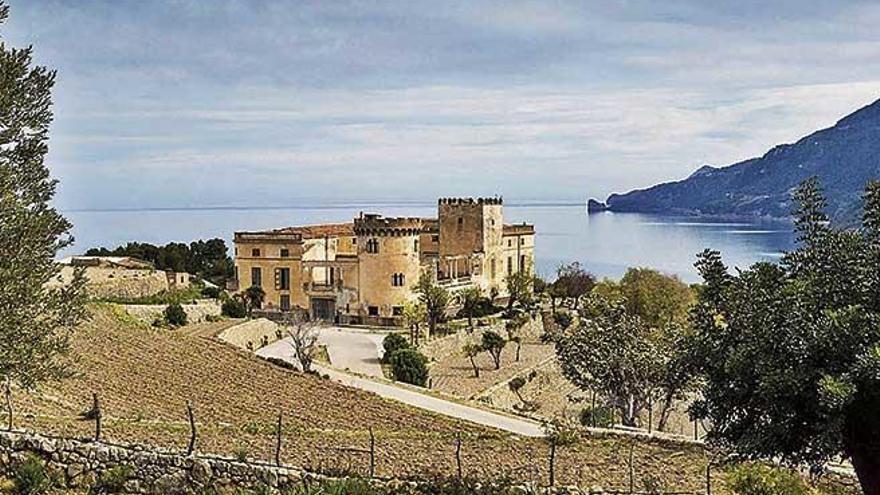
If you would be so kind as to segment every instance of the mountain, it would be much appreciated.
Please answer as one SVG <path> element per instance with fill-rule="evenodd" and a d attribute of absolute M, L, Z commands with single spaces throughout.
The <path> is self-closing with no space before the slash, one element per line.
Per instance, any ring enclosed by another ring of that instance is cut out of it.
<path fill-rule="evenodd" d="M 729 217 L 762 217 L 783 218 L 789 216 L 792 208 L 790 196 L 793 189 L 803 180 L 814 175 L 818 176 L 829 203 L 827 212 L 835 222 L 854 223 L 859 220 L 862 192 L 868 180 L 880 178 L 880 99 L 840 120 L 832 127 L 815 132 L 794 143 L 776 146 L 761 157 L 747 160 L 724 167 L 703 166 L 683 180 L 661 184 L 648 188 L 609 196 L 605 204 L 595 201 L 590 211 L 602 211 L 656 213 Z"/>

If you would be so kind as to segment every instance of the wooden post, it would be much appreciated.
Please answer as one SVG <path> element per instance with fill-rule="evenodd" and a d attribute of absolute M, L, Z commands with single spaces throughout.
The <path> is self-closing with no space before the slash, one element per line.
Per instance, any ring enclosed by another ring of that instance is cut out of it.
<path fill-rule="evenodd" d="M 652 434 L 653 422 L 653 401 L 652 397 L 649 396 L 648 401 L 648 434 Z"/>
<path fill-rule="evenodd" d="M 591 404 L 590 423 L 592 427 L 596 427 L 595 413 L 596 403 L 596 394 L 595 390 L 592 390 L 591 395 Z"/>
<path fill-rule="evenodd" d="M 694 429 L 693 431 L 694 435 L 694 439 L 695 441 L 699 440 L 698 435 L 698 420 L 696 419 L 694 419 Z"/>
<path fill-rule="evenodd" d="M 711 469 L 712 461 L 711 458 L 707 464 L 706 471 L 706 495 L 711 495 Z"/>
<path fill-rule="evenodd" d="M 462 444 L 461 437 L 461 433 L 457 431 L 456 438 L 456 448 L 455 455 L 457 470 L 457 477 L 459 481 L 463 478 L 462 473 L 461 450 Z"/>
<path fill-rule="evenodd" d="M 187 455 L 191 455 L 194 451 L 197 434 L 196 426 L 194 418 L 194 414 L 191 402 L 187 400 L 187 412 L 191 433 L 189 442 L 187 450 Z"/>
<path fill-rule="evenodd" d="M 551 487 L 555 486 L 555 465 L 556 443 L 556 438 L 551 439 L 550 446 L 549 474 L 549 486 Z"/>
<path fill-rule="evenodd" d="M 634 493 L 634 476 L 635 472 L 634 465 L 634 448 L 635 442 L 630 443 L 629 458 L 628 462 L 629 466 L 629 493 L 632 494 Z"/>
<path fill-rule="evenodd" d="M 12 431 L 14 426 L 13 419 L 13 407 L 11 385 L 11 379 L 8 375 L 5 378 L 5 397 L 7 412 L 7 430 Z"/>
<path fill-rule="evenodd" d="M 281 464 L 281 457 L 282 435 L 282 412 L 279 412 L 277 422 L 276 440 L 275 451 L 275 464 L 280 467 Z"/>
<path fill-rule="evenodd" d="M 372 426 L 369 427 L 370 443 L 370 478 L 375 477 L 375 438 Z"/>
<path fill-rule="evenodd" d="M 94 438 L 96 442 L 100 441 L 101 433 L 101 429 L 102 413 L 99 399 L 97 393 L 93 393 L 93 406 L 92 410 L 95 418 L 95 438 Z"/>

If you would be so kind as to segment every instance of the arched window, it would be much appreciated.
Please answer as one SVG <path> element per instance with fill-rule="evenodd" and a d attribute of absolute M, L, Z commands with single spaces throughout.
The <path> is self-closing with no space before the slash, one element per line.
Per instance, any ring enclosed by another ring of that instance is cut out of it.
<path fill-rule="evenodd" d="M 394 273 L 396 274 L 392 274 L 392 286 L 397 287 L 401 287 L 405 285 L 405 275 L 401 273 Z"/>
<path fill-rule="evenodd" d="M 367 241 L 366 246 L 366 252 L 370 253 L 375 254 L 379 252 L 379 243 L 377 239 L 373 238 L 372 238 Z"/>

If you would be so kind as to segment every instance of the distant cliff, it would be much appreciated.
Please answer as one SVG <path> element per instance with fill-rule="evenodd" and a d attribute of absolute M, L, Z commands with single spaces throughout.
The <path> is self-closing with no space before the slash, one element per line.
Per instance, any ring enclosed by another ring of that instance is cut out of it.
<path fill-rule="evenodd" d="M 880 100 L 839 120 L 833 127 L 815 132 L 794 143 L 776 146 L 760 158 L 755 158 L 724 167 L 703 166 L 684 180 L 666 183 L 623 194 L 612 194 L 605 203 L 594 202 L 590 211 L 634 212 L 737 217 L 771 217 L 780 218 L 789 216 L 792 208 L 790 195 L 793 188 L 810 176 L 818 176 L 829 203 L 828 213 L 834 221 L 849 223 L 858 222 L 861 206 L 861 194 L 867 181 L 880 178 Z"/>

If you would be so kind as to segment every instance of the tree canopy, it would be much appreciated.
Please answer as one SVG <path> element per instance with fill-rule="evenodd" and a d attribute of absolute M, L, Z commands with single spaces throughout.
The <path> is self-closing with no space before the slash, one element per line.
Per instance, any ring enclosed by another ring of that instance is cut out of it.
<path fill-rule="evenodd" d="M 696 265 L 704 281 L 692 317 L 695 335 L 689 346 L 694 369 L 706 380 L 702 398 L 693 405 L 691 413 L 712 423 L 709 439 L 748 458 L 778 459 L 791 464 L 808 464 L 817 469 L 840 453 L 850 458 L 866 494 L 880 494 L 880 280 L 877 273 L 880 260 L 880 183 L 871 183 L 866 190 L 863 228 L 847 231 L 830 226 L 824 212 L 825 202 L 816 179 L 803 182 L 794 195 L 797 206 L 794 216 L 799 245 L 777 264 L 761 262 L 732 276 L 723 263 L 720 253 L 708 250 L 699 255 Z"/>
<path fill-rule="evenodd" d="M 58 278 L 60 267 L 53 261 L 59 252 L 72 244 L 71 224 L 51 206 L 58 182 L 52 178 L 44 162 L 48 149 L 49 128 L 52 121 L 51 92 L 55 79 L 55 72 L 32 64 L 32 48 L 17 49 L 0 42 L 0 254 L 0 377 L 5 378 L 10 427 L 12 418 L 9 387 L 14 383 L 28 390 L 45 381 L 68 375 L 69 363 L 64 357 L 68 352 L 70 331 L 86 317 L 83 273 L 79 270 L 70 284 L 63 286 L 48 283 Z M 9 9 L 0 1 L 0 26 L 5 21 Z"/>
<path fill-rule="evenodd" d="M 228 254 L 228 250 L 224 240 L 219 238 L 194 241 L 188 245 L 184 243 L 169 243 L 163 246 L 158 246 L 147 243 L 133 242 L 111 249 L 103 248 L 92 248 L 86 251 L 86 256 L 128 256 L 148 261 L 155 265 L 157 269 L 191 273 L 217 284 L 223 286 L 226 280 L 232 277 L 234 273 L 234 263 Z"/>

